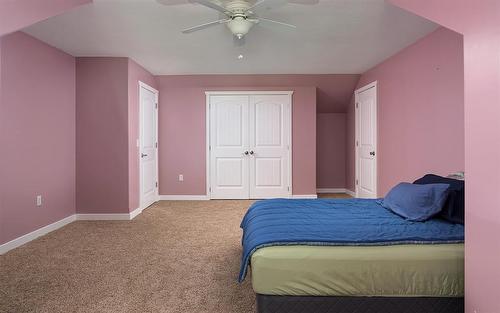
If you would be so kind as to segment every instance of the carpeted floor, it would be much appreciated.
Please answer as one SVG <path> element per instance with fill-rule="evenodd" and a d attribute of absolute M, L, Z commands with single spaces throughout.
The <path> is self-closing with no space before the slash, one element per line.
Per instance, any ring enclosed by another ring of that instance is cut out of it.
<path fill-rule="evenodd" d="M 163 201 L 149 208 L 132 221 L 76 222 L 27 244 L 0 257 L 0 312 L 51 312 L 172 312 L 249 313 L 255 311 L 255 300 L 249 279 L 242 286 L 236 282 L 241 254 L 239 222 L 252 201 Z"/>

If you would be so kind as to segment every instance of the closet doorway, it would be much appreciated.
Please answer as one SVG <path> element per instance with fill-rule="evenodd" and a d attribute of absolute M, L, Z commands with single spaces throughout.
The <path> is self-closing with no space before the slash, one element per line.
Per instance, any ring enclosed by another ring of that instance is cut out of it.
<path fill-rule="evenodd" d="M 211 199 L 259 199 L 283 197 L 288 198 L 292 193 L 291 119 L 292 101 L 292 92 L 288 91 L 284 92 L 232 92 L 207 92 L 207 193 Z"/>

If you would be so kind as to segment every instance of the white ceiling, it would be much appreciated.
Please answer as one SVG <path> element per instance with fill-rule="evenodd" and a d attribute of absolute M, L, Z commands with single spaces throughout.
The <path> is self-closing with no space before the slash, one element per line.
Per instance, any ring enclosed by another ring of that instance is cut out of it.
<path fill-rule="evenodd" d="M 75 56 L 127 56 L 135 60 L 155 75 L 192 74 L 329 74 L 337 73 L 352 74 L 362 73 L 437 28 L 437 25 L 389 5 L 383 0 L 322 0 L 316 5 L 289 4 L 278 9 L 267 11 L 266 17 L 288 22 L 298 26 L 297 30 L 259 25 L 251 29 L 244 47 L 234 47 L 231 33 L 223 25 L 186 35 L 180 32 L 183 28 L 219 19 L 218 13 L 203 6 L 191 4 L 168 6 L 161 5 L 154 0 L 94 0 L 94 3 L 39 23 L 24 30 L 30 34 Z M 240 53 L 244 55 L 243 61 L 236 58 Z"/>

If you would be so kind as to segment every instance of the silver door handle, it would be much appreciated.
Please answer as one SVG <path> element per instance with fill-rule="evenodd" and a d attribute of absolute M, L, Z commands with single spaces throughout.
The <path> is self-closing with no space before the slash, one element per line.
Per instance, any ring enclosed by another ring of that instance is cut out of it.
<path fill-rule="evenodd" d="M 141 153 L 141 158 L 147 157 L 149 155 Z"/>

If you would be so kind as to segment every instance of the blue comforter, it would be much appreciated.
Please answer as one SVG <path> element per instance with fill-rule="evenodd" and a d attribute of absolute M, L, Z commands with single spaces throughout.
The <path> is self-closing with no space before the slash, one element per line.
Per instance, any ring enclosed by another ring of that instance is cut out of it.
<path fill-rule="evenodd" d="M 250 207 L 242 221 L 243 236 L 242 240 L 243 252 L 239 277 L 240 282 L 244 280 L 248 264 L 252 255 L 257 249 L 269 246 L 292 245 L 323 245 L 328 246 L 349 245 L 361 245 L 430 244 L 459 243 L 464 241 L 464 229 L 463 225 L 449 223 L 443 220 L 435 219 L 424 222 L 412 222 L 404 219 L 381 206 L 380 200 L 370 199 L 323 199 L 307 200 L 273 199 L 256 202 Z"/>

